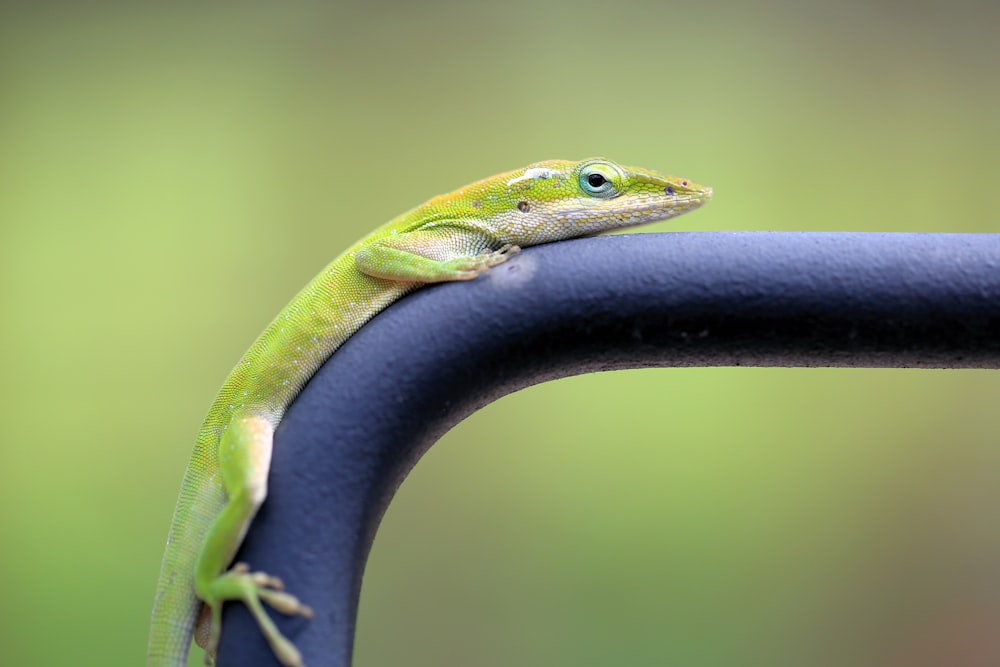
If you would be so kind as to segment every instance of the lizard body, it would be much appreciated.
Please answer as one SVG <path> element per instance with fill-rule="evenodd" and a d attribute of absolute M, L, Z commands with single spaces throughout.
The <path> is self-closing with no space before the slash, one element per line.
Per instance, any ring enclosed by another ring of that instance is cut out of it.
<path fill-rule="evenodd" d="M 273 432 L 290 403 L 323 362 L 369 319 L 405 294 L 428 283 L 471 279 L 504 261 L 521 247 L 583 236 L 670 218 L 701 206 L 711 198 L 711 189 L 677 178 L 600 159 L 580 161 L 546 161 L 476 182 L 450 194 L 439 196 L 379 227 L 331 262 L 291 300 L 244 355 L 224 383 L 202 426 L 183 483 L 168 537 L 155 598 L 147 654 L 147 667 L 183 667 L 193 634 L 206 651 L 206 662 L 213 661 L 219 638 L 222 602 L 239 599 L 249 606 L 280 662 L 289 667 L 304 667 L 298 650 L 275 628 L 261 601 L 284 613 L 311 616 L 311 609 L 283 589 L 279 579 L 231 562 L 255 514 L 265 498 Z"/>

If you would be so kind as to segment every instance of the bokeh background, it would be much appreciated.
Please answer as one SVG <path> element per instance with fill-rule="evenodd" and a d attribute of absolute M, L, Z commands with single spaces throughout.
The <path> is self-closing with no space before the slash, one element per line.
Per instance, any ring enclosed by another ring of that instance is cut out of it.
<path fill-rule="evenodd" d="M 30 667 L 142 664 L 152 591 L 179 481 L 203 413 L 232 364 L 285 301 L 339 250 L 376 225 L 442 191 L 541 159 L 601 155 L 682 175 L 716 187 L 710 207 L 654 230 L 869 230 L 1000 232 L 1000 20 L 995 2 L 703 2 L 510 0 L 502 3 L 4 3 L 0 13 L 0 459 L 0 663 Z M 404 484 L 383 522 L 366 571 L 355 665 L 396 665 L 699 665 L 715 667 L 966 667 L 1000 665 L 1000 372 L 761 369 L 663 369 L 579 377 L 523 391 L 479 412 L 436 445 Z"/>

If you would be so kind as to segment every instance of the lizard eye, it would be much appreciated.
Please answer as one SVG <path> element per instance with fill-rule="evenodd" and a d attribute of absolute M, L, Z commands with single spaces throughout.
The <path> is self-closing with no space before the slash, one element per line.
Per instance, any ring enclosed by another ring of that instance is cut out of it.
<path fill-rule="evenodd" d="M 615 197 L 621 194 L 625 179 L 625 173 L 615 164 L 602 160 L 590 160 L 582 164 L 578 170 L 579 185 L 585 194 L 595 198 L 606 199 Z"/>

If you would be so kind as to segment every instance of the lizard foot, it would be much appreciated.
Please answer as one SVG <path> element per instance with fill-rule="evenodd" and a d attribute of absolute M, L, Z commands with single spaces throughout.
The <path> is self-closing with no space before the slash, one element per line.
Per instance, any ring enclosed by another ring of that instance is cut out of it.
<path fill-rule="evenodd" d="M 216 579 L 212 584 L 213 600 L 207 604 L 211 609 L 210 626 L 205 643 L 197 641 L 206 651 L 206 664 L 212 664 L 217 651 L 221 627 L 221 610 L 223 600 L 239 600 L 244 602 L 253 615 L 279 661 L 287 667 L 305 667 L 300 654 L 292 642 L 282 635 L 264 609 L 261 599 L 279 612 L 289 615 L 300 615 L 307 618 L 313 618 L 312 609 L 284 590 L 283 582 L 278 578 L 262 572 L 251 572 L 246 563 L 237 563 L 227 572 Z M 200 629 L 196 636 L 204 637 L 206 633 Z"/>
<path fill-rule="evenodd" d="M 489 271 L 489 269 L 505 262 L 514 254 L 520 251 L 520 247 L 512 244 L 507 244 L 494 251 L 490 251 L 477 255 L 461 257 L 443 263 L 450 269 L 456 271 L 456 279 L 467 280 Z"/>
<path fill-rule="evenodd" d="M 486 255 L 489 258 L 490 266 L 495 266 L 508 260 L 513 255 L 520 252 L 521 248 L 519 246 L 512 244 L 504 244 L 501 248 Z"/>

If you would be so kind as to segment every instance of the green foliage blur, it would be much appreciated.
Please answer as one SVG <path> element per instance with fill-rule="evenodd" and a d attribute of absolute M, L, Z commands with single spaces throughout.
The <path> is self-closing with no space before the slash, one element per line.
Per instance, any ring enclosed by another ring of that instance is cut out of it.
<path fill-rule="evenodd" d="M 996 3 L 967 2 L 536 2 L 498 3 L 4 3 L 0 15 L 0 418 L 1 663 L 24 667 L 141 665 L 154 583 L 177 488 L 202 415 L 232 364 L 274 314 L 332 256 L 367 230 L 422 201 L 475 179 L 542 159 L 598 155 L 683 175 L 716 188 L 711 206 L 654 230 L 854 230 L 1000 232 L 1000 19 Z M 666 369 L 587 376 L 545 385 L 506 398 L 463 423 L 429 453 L 400 490 L 375 543 L 363 591 L 355 665 L 827 667 L 966 667 L 1000 664 L 1000 374 L 990 372 L 767 369 Z"/>

